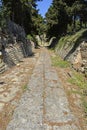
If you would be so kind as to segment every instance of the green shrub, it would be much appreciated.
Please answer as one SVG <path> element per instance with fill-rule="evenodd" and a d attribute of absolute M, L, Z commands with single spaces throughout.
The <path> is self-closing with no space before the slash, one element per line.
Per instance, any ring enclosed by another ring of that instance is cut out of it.
<path fill-rule="evenodd" d="M 27 35 L 27 39 L 31 40 L 32 42 L 33 40 L 33 36 L 29 34 Z"/>

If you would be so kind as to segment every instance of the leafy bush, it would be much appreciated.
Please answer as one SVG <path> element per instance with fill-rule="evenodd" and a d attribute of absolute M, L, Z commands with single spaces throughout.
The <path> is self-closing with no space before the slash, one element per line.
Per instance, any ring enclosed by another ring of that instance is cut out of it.
<path fill-rule="evenodd" d="M 33 36 L 29 34 L 27 35 L 27 39 L 31 40 L 32 42 L 33 40 Z"/>
<path fill-rule="evenodd" d="M 38 42 L 35 35 L 32 35 L 28 34 L 27 36 L 27 40 L 28 39 L 34 42 L 35 43 L 35 47 L 39 46 L 38 45 Z"/>

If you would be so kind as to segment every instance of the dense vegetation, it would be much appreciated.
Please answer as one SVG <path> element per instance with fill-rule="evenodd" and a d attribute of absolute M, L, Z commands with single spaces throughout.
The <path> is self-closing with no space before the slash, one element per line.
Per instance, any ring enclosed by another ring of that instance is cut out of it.
<path fill-rule="evenodd" d="M 48 10 L 47 14 L 46 12 L 47 29 L 47 35 L 50 37 L 56 36 L 57 37 L 62 35 L 66 35 L 66 33 L 72 33 L 77 31 L 84 27 L 85 29 L 87 25 L 86 26 L 87 20 L 87 1 L 85 0 L 53 0 L 52 4 Z"/>
<path fill-rule="evenodd" d="M 41 0 L 8 0 L 10 1 L 4 0 L 0 0 L 0 28 L 4 28 L 6 25 L 7 20 L 9 20 L 9 19 L 18 24 L 22 26 L 25 30 L 26 34 L 30 34 L 27 36 L 31 38 L 32 36 L 39 35 L 39 36 L 43 34 L 44 33 L 46 33 L 47 37 L 48 38 L 55 37 L 59 38 L 67 34 L 71 34 L 77 31 L 87 27 L 87 0 L 53 0 L 51 5 L 48 10 L 46 14 L 46 18 L 45 19 L 38 13 L 37 6 L 37 1 L 43 1 Z"/>
<path fill-rule="evenodd" d="M 42 26 L 44 21 L 42 16 L 39 13 L 38 15 L 38 10 L 36 9 L 37 5 L 36 2 L 38 1 L 42 1 L 40 0 L 8 0 L 10 1 L 4 0 L 0 0 L 0 26 L 1 28 L 5 27 L 7 20 L 9 20 L 9 19 L 16 23 L 17 24 L 21 25 L 25 30 L 27 34 L 33 35 L 37 34 L 39 35 L 41 34 L 44 27 Z"/>

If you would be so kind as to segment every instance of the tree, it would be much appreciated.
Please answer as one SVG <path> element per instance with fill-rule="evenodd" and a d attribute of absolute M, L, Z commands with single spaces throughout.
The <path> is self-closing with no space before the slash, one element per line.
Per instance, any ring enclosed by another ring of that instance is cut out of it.
<path fill-rule="evenodd" d="M 32 28 L 33 34 L 35 34 L 42 35 L 45 31 L 45 25 L 44 18 L 39 14 L 35 12 L 37 11 L 34 11 L 32 15 L 33 15 L 32 19 L 33 23 Z"/>
<path fill-rule="evenodd" d="M 73 31 L 76 31 L 76 27 L 77 29 L 76 24 L 77 18 L 79 20 L 80 24 L 79 23 L 80 27 L 79 29 L 83 28 L 82 27 L 82 23 L 84 20 L 85 17 L 85 21 L 86 23 L 87 16 L 83 14 L 86 14 L 87 12 L 87 10 L 84 9 L 87 7 L 87 1 L 81 0 L 71 0 L 73 1 L 67 0 L 63 0 L 67 5 L 67 10 L 69 22 L 70 25 L 73 25 Z"/>
<path fill-rule="evenodd" d="M 32 33 L 33 28 L 37 28 L 35 27 L 35 23 L 37 19 L 38 13 L 37 9 L 36 11 L 36 5 L 37 7 L 36 2 L 41 0 L 12 0 L 6 1 L 8 0 L 3 0 L 1 1 L 2 3 L 3 9 L 4 7 L 8 10 L 6 11 L 11 13 L 9 13 L 9 18 L 16 23 L 22 26 L 25 30 L 27 34 L 30 33 Z M 33 19 L 34 19 L 35 19 L 34 21 Z M 2 11 L 3 13 L 3 10 Z M 36 29 L 35 30 L 36 32 Z"/>
<path fill-rule="evenodd" d="M 10 12 L 7 8 L 8 7 L 4 6 L 3 7 L 2 0 L 0 0 L 0 28 L 5 28 L 6 26 L 6 20 L 9 16 Z"/>
<path fill-rule="evenodd" d="M 85 0 L 71 0 L 73 1 L 69 0 L 53 0 L 53 2 L 49 9 L 48 8 L 48 12 L 46 14 L 47 29 L 47 33 L 50 37 L 55 36 L 60 36 L 65 34 L 70 31 L 67 29 L 72 28 L 70 29 L 71 31 L 72 32 L 78 31 L 79 28 L 80 30 L 83 26 L 82 25 L 84 22 L 86 28 L 87 16 L 87 1 Z"/>
<path fill-rule="evenodd" d="M 49 9 L 48 8 L 48 12 L 46 14 L 47 27 L 48 29 L 47 34 L 49 34 L 51 36 L 56 36 L 61 35 L 65 33 L 66 33 L 67 27 L 67 16 L 66 7 L 66 3 L 65 3 L 61 0 L 53 0 L 53 2 Z"/>

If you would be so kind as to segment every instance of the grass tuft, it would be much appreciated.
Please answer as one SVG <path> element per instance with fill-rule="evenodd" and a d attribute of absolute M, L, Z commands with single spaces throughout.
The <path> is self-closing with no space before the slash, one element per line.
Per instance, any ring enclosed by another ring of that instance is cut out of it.
<path fill-rule="evenodd" d="M 26 91 L 27 89 L 27 85 L 24 85 L 22 88 L 23 91 Z"/>
<path fill-rule="evenodd" d="M 71 78 L 70 77 L 68 81 L 72 84 L 76 85 L 76 87 L 77 85 L 79 90 L 77 91 L 75 91 L 75 93 L 81 94 L 80 95 L 82 100 L 82 104 L 85 114 L 86 118 L 87 116 L 87 99 L 86 101 L 87 97 L 87 81 L 83 75 L 76 72 L 73 72 L 73 76 Z M 73 93 L 74 93 L 74 92 L 73 92 Z"/>
<path fill-rule="evenodd" d="M 71 83 L 78 86 L 80 89 L 84 89 L 87 88 L 87 82 L 85 78 L 84 79 L 83 75 L 76 72 L 73 72 L 73 77 L 70 78 L 69 81 Z"/>
<path fill-rule="evenodd" d="M 58 67 L 56 66 L 63 68 L 65 68 L 70 67 L 70 63 L 67 61 L 62 60 L 61 58 L 57 56 L 53 56 L 52 58 L 51 56 L 52 62 L 52 66 Z"/>

